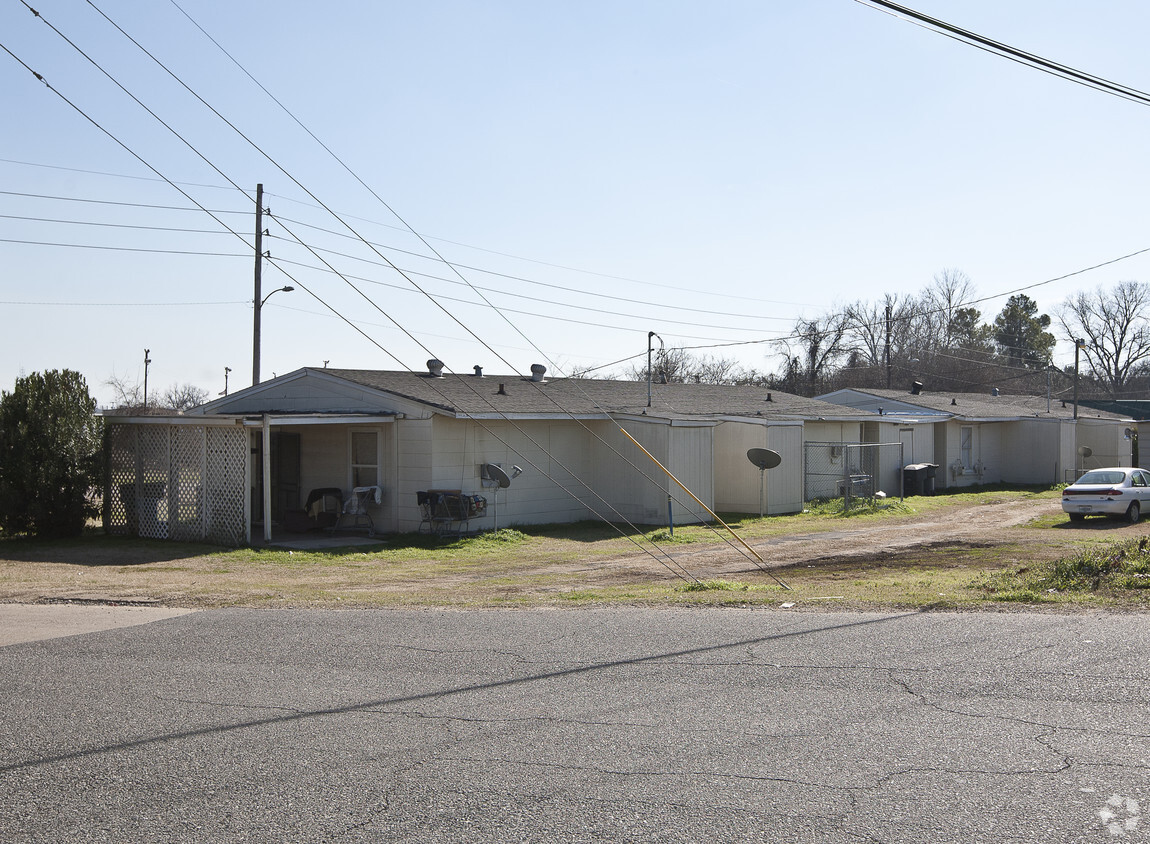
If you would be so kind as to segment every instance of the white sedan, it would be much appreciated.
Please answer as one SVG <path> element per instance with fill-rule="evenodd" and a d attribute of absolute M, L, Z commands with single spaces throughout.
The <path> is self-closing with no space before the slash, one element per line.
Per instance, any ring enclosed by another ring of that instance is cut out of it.
<path fill-rule="evenodd" d="M 1116 467 L 1088 471 L 1074 483 L 1066 487 L 1062 493 L 1062 508 L 1072 521 L 1081 521 L 1088 515 L 1103 515 L 1125 519 L 1131 523 L 1139 522 L 1142 511 L 1150 508 L 1150 472 L 1138 468 Z"/>

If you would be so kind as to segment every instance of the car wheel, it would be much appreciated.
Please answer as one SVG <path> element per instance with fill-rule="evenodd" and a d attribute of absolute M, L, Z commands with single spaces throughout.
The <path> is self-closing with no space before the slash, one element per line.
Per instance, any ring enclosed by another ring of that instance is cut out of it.
<path fill-rule="evenodd" d="M 1081 522 L 1085 520 L 1085 514 L 1081 513 L 1070 513 L 1069 516 L 1070 521 L 1075 522 Z"/>
<path fill-rule="evenodd" d="M 1140 506 L 1138 502 L 1132 502 L 1126 512 L 1126 518 L 1129 523 L 1134 524 L 1138 522 L 1140 518 Z"/>

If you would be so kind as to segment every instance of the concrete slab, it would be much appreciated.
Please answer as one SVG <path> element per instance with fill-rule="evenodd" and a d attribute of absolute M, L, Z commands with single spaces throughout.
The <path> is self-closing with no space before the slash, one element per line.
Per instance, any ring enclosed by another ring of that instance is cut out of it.
<path fill-rule="evenodd" d="M 196 610 L 164 607 L 126 606 L 112 606 L 97 604 L 46 604 L 40 605 L 0 604 L 0 647 L 19 643 L 71 636 L 143 624 L 190 613 Z"/>

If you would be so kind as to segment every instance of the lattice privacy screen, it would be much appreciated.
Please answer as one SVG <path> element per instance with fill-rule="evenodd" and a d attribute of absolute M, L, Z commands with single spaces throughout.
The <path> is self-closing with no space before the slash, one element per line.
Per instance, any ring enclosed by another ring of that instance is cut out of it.
<path fill-rule="evenodd" d="M 235 546 L 249 543 L 249 434 L 240 426 L 111 424 L 109 428 L 109 486 L 105 498 L 105 522 L 109 531 L 149 538 L 211 542 Z"/>

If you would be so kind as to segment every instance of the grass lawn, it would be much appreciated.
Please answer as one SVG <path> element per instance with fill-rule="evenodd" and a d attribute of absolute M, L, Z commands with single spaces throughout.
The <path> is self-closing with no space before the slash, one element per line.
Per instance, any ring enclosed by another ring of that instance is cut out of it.
<path fill-rule="evenodd" d="M 1016 607 L 1150 609 L 1150 524 L 1073 530 L 1057 508 L 1057 489 L 987 489 L 882 503 L 843 514 L 840 502 L 810 507 L 800 514 L 762 518 L 742 515 L 725 518 L 741 540 L 706 525 L 634 533 L 596 522 L 511 529 L 453 540 L 411 534 L 389 536 L 382 545 L 316 550 L 235 549 L 112 537 L 96 532 L 66 542 L 0 536 L 0 602 L 30 602 L 77 600 L 153 601 L 172 606 L 327 607 L 529 607 L 596 604 L 751 605 L 851 609 Z M 946 537 L 945 524 L 963 525 L 986 507 L 1035 505 L 1023 524 L 976 540 Z M 797 537 L 805 548 L 819 549 L 821 535 L 841 540 L 859 534 L 853 552 L 830 559 L 814 557 L 778 566 L 772 549 Z M 928 542 L 879 551 L 883 542 L 922 530 L 925 523 L 943 531 Z M 740 540 L 755 549 L 763 563 L 741 549 Z"/>

